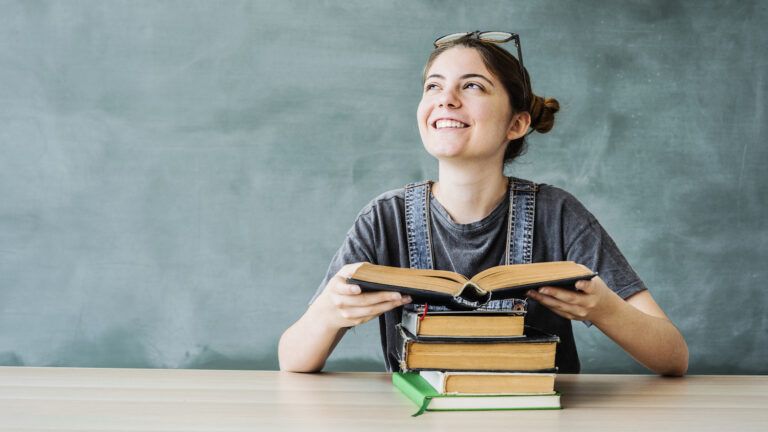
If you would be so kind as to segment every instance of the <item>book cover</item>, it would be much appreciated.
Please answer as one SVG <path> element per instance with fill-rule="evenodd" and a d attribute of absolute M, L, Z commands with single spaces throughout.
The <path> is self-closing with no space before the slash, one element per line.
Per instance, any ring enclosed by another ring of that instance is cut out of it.
<path fill-rule="evenodd" d="M 404 308 L 401 321 L 402 327 L 412 334 L 419 336 L 468 337 L 523 336 L 525 311 L 508 311 L 504 312 L 486 311 L 481 312 L 473 311 L 435 311 L 429 310 L 425 313 L 423 309 L 421 311 Z"/>
<path fill-rule="evenodd" d="M 561 409 L 560 394 L 556 393 L 547 395 L 474 395 L 440 394 L 425 380 L 418 373 L 408 372 L 397 372 L 392 375 L 393 385 L 410 400 L 417 405 L 418 409 L 412 416 L 420 415 L 427 411 L 470 411 L 493 410 L 524 410 Z"/>
<path fill-rule="evenodd" d="M 554 394 L 556 373 L 504 372 L 466 372 L 444 371 L 420 371 L 419 373 L 438 393 L 445 394 L 457 393 L 462 394 Z"/>
<path fill-rule="evenodd" d="M 405 371 L 433 370 L 474 371 L 504 371 L 509 372 L 530 371 L 552 371 L 555 367 L 555 357 L 556 345 L 559 341 L 558 336 L 550 335 L 532 327 L 526 326 L 523 338 L 518 336 L 473 338 L 469 337 L 447 337 L 415 336 L 398 324 L 398 333 L 399 340 L 397 344 L 400 370 Z"/>

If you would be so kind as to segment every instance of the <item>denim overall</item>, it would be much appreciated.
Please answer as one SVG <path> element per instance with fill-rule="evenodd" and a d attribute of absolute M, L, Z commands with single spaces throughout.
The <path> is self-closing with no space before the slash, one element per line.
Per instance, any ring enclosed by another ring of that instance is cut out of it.
<path fill-rule="evenodd" d="M 508 194 L 510 202 L 507 224 L 507 235 L 505 257 L 505 264 L 517 264 L 532 263 L 532 254 L 535 208 L 535 199 L 538 188 L 535 183 L 510 176 Z M 434 261 L 432 250 L 430 219 L 430 193 L 431 180 L 405 185 L 405 214 L 410 268 L 421 269 L 433 269 Z M 514 299 L 508 300 L 493 300 L 486 304 L 482 309 L 511 309 L 515 303 Z M 444 309 L 437 306 L 428 306 L 432 310 Z"/>

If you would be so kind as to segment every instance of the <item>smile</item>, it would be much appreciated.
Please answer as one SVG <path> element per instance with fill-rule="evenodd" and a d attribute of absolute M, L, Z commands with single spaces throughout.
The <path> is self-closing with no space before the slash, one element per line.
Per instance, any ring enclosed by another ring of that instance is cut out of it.
<path fill-rule="evenodd" d="M 457 129 L 468 128 L 468 125 L 459 121 L 450 119 L 440 119 L 433 123 L 433 127 L 438 130 L 443 129 Z"/>

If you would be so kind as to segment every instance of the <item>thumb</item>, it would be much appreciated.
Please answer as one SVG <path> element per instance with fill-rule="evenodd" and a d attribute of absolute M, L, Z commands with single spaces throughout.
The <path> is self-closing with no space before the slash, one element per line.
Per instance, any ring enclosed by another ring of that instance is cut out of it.
<path fill-rule="evenodd" d="M 594 290 L 593 281 L 591 280 L 580 280 L 575 283 L 575 287 L 580 291 L 584 292 L 585 293 L 592 293 Z"/>

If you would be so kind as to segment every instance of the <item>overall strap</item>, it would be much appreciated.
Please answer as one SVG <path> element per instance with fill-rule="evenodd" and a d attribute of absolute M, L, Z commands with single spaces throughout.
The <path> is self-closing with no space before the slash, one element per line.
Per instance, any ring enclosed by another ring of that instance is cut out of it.
<path fill-rule="evenodd" d="M 536 193 L 538 189 L 538 185 L 530 181 L 511 177 L 509 190 L 510 204 L 507 227 L 507 251 L 506 264 L 524 264 L 532 262 L 532 258 Z"/>
<path fill-rule="evenodd" d="M 431 238 L 430 213 L 430 205 L 429 201 L 430 193 L 431 181 L 423 181 L 416 183 L 411 183 L 405 186 L 405 212 L 408 250 L 410 268 L 421 269 L 433 269 L 434 263 Z"/>
<path fill-rule="evenodd" d="M 539 186 L 527 180 L 509 177 L 509 208 L 507 224 L 507 235 L 505 257 L 505 264 L 523 264 L 532 262 L 533 239 L 535 208 L 535 196 Z M 481 309 L 488 310 L 527 310 L 527 304 L 526 299 L 491 300 Z"/>

